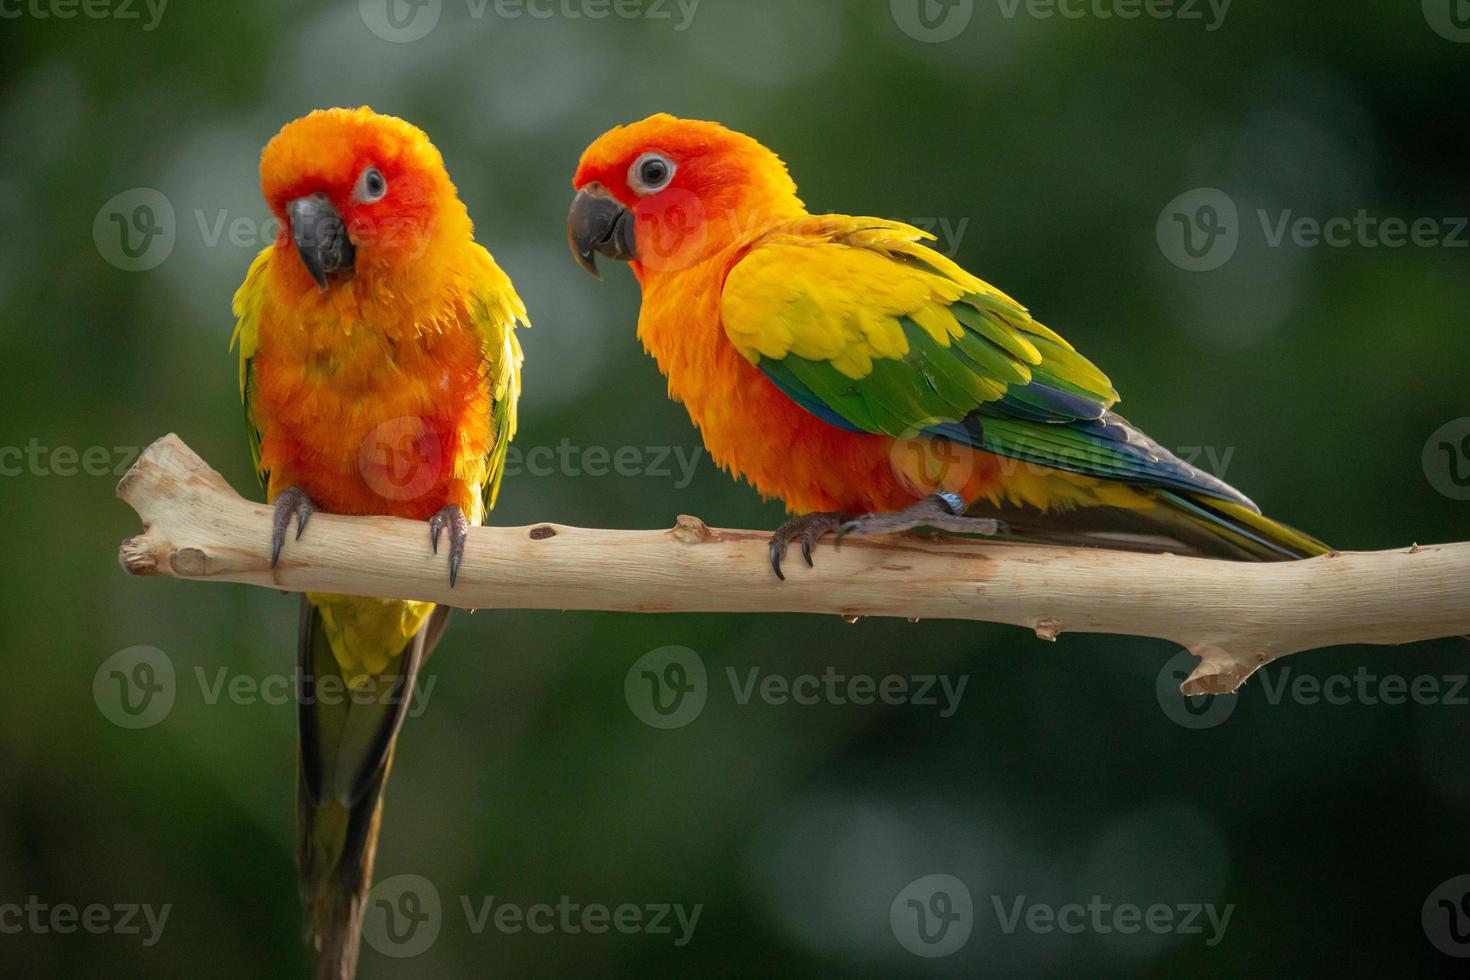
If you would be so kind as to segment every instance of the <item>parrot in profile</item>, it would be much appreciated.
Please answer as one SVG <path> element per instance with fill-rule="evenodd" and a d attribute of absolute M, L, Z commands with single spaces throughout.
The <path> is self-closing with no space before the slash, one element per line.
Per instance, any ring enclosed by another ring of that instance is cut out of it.
<path fill-rule="evenodd" d="M 925 244 L 933 236 L 897 220 L 808 213 L 782 160 L 757 140 L 714 123 L 660 114 L 605 132 L 584 151 L 574 177 L 567 237 L 576 260 L 596 277 L 598 255 L 629 262 L 642 291 L 637 333 L 667 378 L 670 396 L 685 405 L 715 463 L 744 478 L 766 497 L 779 497 L 793 516 L 770 539 L 769 564 L 780 579 L 787 546 L 798 541 L 808 566 L 815 544 L 827 533 L 881 534 L 926 527 L 976 534 L 1009 533 L 1045 543 L 1086 544 L 1254 561 L 1297 559 L 1324 553 L 1324 543 L 1268 518 L 1238 490 L 1176 457 L 1113 410 L 1120 397 L 1104 373 L 1016 301 Z"/>
<path fill-rule="evenodd" d="M 428 549 L 438 554 L 441 534 L 448 531 L 448 575 L 455 584 L 469 526 L 481 523 L 494 503 L 516 421 L 522 354 L 514 329 L 529 320 L 508 276 L 474 239 L 472 224 L 438 152 L 423 131 L 402 120 L 363 108 L 318 110 L 288 124 L 265 145 L 260 164 L 261 189 L 281 231 L 255 259 L 233 301 L 240 387 L 255 468 L 274 507 L 271 562 L 275 565 L 293 520 L 298 540 L 315 510 L 344 515 L 390 515 L 429 522 Z M 441 636 L 448 610 L 429 603 L 309 592 L 302 598 L 298 635 L 298 860 L 308 939 L 317 949 L 317 977 L 346 979 L 355 973 L 364 897 L 370 885 L 384 786 L 418 671 Z"/>

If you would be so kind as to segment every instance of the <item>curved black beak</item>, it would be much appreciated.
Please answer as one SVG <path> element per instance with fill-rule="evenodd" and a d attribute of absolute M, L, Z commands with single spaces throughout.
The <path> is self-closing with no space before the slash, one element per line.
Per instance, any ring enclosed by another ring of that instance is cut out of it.
<path fill-rule="evenodd" d="M 289 201 L 286 207 L 295 246 L 306 268 L 323 291 L 327 289 L 329 275 L 352 269 L 355 261 L 355 250 L 340 215 L 323 193 L 316 193 Z"/>
<path fill-rule="evenodd" d="M 633 213 L 617 202 L 598 184 L 593 183 L 577 193 L 572 203 L 568 218 L 568 241 L 573 254 L 580 265 L 596 278 L 601 279 L 596 263 L 596 254 L 600 253 L 612 259 L 625 261 L 638 259 L 635 235 L 635 219 Z"/>

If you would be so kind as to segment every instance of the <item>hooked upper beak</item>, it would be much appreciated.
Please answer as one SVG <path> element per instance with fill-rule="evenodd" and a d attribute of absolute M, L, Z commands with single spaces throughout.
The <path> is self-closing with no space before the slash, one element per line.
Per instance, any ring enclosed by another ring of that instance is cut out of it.
<path fill-rule="evenodd" d="M 352 269 L 355 261 L 355 248 L 349 237 L 341 216 L 323 193 L 315 193 L 289 201 L 286 207 L 294 243 L 304 265 L 322 290 L 327 290 L 329 275 Z"/>
<path fill-rule="evenodd" d="M 592 183 L 577 193 L 572 203 L 568 218 L 568 241 L 573 254 L 579 264 L 596 278 L 601 279 L 596 263 L 596 252 L 613 259 L 626 261 L 638 259 L 635 235 L 635 219 L 633 213 L 611 197 L 599 183 Z"/>

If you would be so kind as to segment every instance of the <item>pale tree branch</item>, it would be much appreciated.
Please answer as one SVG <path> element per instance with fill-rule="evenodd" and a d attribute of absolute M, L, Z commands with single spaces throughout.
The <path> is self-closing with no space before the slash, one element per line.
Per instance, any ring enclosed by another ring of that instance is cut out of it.
<path fill-rule="evenodd" d="M 342 593 L 425 600 L 461 607 L 664 612 L 799 612 L 841 615 L 984 620 L 1026 627 L 1047 640 L 1065 631 L 1139 635 L 1173 640 L 1202 659 L 1181 689 L 1186 694 L 1231 692 L 1263 664 L 1293 653 L 1343 643 L 1394 644 L 1470 633 L 1470 542 L 1369 553 L 1336 553 L 1307 561 L 1257 564 L 946 537 L 846 540 L 838 550 L 824 543 L 811 570 L 794 554 L 784 583 L 775 578 L 766 560 L 769 532 L 709 528 L 697 518 L 681 516 L 672 530 L 618 531 L 547 525 L 472 528 L 456 587 L 450 589 L 446 556 L 431 554 L 426 523 L 383 517 L 313 516 L 301 540 L 288 540 L 277 568 L 269 565 L 271 508 L 242 498 L 175 435 L 151 444 L 119 485 L 117 492 L 142 517 L 144 532 L 121 543 L 120 562 L 128 573 L 235 582 L 283 590 Z"/>

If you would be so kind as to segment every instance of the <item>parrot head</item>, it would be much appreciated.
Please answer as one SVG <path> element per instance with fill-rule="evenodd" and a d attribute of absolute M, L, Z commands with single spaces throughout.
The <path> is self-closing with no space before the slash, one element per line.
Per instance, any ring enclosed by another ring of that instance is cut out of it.
<path fill-rule="evenodd" d="M 276 263 L 306 291 L 313 286 L 325 294 L 331 286 L 356 281 L 391 290 L 424 272 L 424 258 L 438 241 L 472 238 L 470 221 L 437 151 L 423 131 L 402 120 L 363 108 L 317 110 L 286 125 L 265 147 L 260 162 L 261 191 L 281 227 L 274 246 L 282 253 L 293 249 L 300 261 Z"/>
<path fill-rule="evenodd" d="M 596 254 L 629 262 L 641 281 L 647 273 L 677 271 L 717 253 L 741 237 L 776 221 L 806 214 L 785 165 L 776 154 L 752 138 L 713 122 L 680 119 L 667 114 L 657 114 L 638 122 L 614 128 L 597 139 L 583 153 L 573 183 L 576 193 L 568 218 L 568 240 L 576 260 L 590 273 L 597 277 Z"/>

